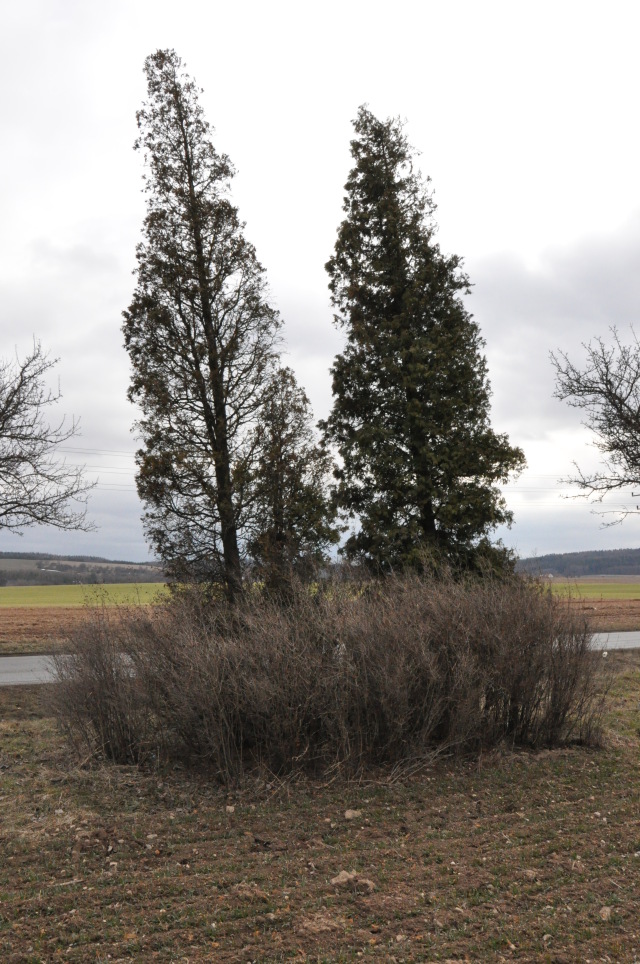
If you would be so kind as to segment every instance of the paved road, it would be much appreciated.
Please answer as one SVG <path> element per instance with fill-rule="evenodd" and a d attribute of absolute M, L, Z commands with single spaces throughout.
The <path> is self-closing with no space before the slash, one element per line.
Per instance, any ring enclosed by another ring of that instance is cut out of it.
<path fill-rule="evenodd" d="M 49 656 L 16 656 L 0 657 L 0 686 L 47 683 L 52 680 L 52 668 Z M 600 649 L 621 649 L 640 648 L 640 632 L 622 632 L 624 633 L 594 634 L 594 645 Z"/>
<path fill-rule="evenodd" d="M 52 666 L 48 656 L 14 656 L 0 657 L 0 686 L 43 683 L 51 681 Z"/>
<path fill-rule="evenodd" d="M 612 632 L 607 634 L 594 634 L 594 644 L 597 648 L 604 649 L 625 649 L 640 648 L 640 632 L 620 632 L 616 633 Z"/>

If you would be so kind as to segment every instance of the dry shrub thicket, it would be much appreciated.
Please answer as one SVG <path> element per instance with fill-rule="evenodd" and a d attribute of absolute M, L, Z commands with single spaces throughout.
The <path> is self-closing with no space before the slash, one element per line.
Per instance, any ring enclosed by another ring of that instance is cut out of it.
<path fill-rule="evenodd" d="M 57 714 L 72 741 L 84 755 L 100 754 L 118 762 L 177 759 L 205 767 L 222 782 L 233 782 L 262 766 L 280 774 L 301 769 L 321 773 L 336 765 L 346 772 L 427 757 L 435 752 L 473 752 L 507 741 L 510 745 L 547 746 L 569 739 L 591 742 L 596 735 L 602 699 L 597 677 L 602 660 L 591 651 L 588 627 L 568 606 L 534 583 L 523 580 L 431 581 L 407 576 L 364 587 L 349 583 L 333 584 L 314 594 L 302 587 L 284 605 L 255 594 L 234 608 L 208 602 L 196 591 L 182 591 L 165 605 L 153 609 L 97 610 L 76 635 L 72 656 L 56 658 L 59 686 L 53 688 Z"/>

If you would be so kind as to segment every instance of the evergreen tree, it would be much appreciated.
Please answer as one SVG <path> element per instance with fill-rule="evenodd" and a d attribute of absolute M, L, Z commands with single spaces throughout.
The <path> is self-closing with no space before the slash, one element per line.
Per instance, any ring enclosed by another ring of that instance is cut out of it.
<path fill-rule="evenodd" d="M 319 446 L 314 435 L 310 405 L 304 390 L 297 385 L 293 372 L 287 367 L 275 372 L 267 388 L 259 422 L 254 435 L 255 453 L 255 477 L 251 488 L 255 529 L 249 544 L 249 553 L 268 591 L 286 595 L 295 576 L 305 580 L 325 561 L 327 549 L 338 541 L 339 529 L 334 525 L 335 511 L 331 508 L 327 495 L 332 462 L 328 453 Z"/>
<path fill-rule="evenodd" d="M 498 564 L 506 562 L 506 551 L 489 545 L 488 534 L 498 525 L 512 522 L 498 486 L 524 465 L 524 454 L 491 429 L 489 418 L 490 391 L 480 330 L 461 300 L 470 287 L 459 257 L 443 255 L 435 241 L 434 204 L 413 164 L 414 155 L 396 118 L 381 122 L 363 106 L 354 122 L 355 136 L 351 148 L 354 164 L 345 187 L 345 219 L 340 226 L 334 254 L 327 264 L 336 323 L 346 331 L 346 346 L 332 367 L 334 404 L 324 429 L 328 441 L 335 443 L 342 461 L 335 495 L 340 506 L 359 521 L 359 529 L 346 541 L 347 556 L 363 559 L 378 570 L 422 565 L 427 555 L 455 566 L 473 567 L 487 554 Z"/>
<path fill-rule="evenodd" d="M 144 521 L 146 536 L 173 577 L 222 582 L 231 600 L 242 592 L 242 533 L 248 524 L 246 491 L 251 455 L 248 440 L 261 404 L 263 387 L 275 363 L 274 341 L 281 321 L 268 302 L 264 274 L 253 247 L 245 240 L 237 211 L 228 198 L 233 168 L 227 156 L 216 153 L 198 98 L 198 91 L 173 50 L 159 50 L 145 61 L 149 97 L 137 116 L 140 135 L 135 147 L 145 151 L 147 211 L 143 240 L 137 250 L 137 285 L 130 308 L 124 314 L 124 335 L 133 370 L 129 398 L 140 406 L 142 415 L 136 426 L 144 445 L 137 454 L 139 493 L 146 506 Z"/>

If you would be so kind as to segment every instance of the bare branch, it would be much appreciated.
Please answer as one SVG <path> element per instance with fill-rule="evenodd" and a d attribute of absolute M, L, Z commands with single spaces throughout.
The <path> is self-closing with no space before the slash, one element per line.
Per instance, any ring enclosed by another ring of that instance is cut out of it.
<path fill-rule="evenodd" d="M 640 485 L 640 343 L 633 328 L 631 343 L 623 343 L 616 328 L 611 328 L 612 344 L 606 344 L 601 337 L 583 346 L 586 352 L 586 365 L 582 370 L 572 363 L 564 352 L 551 353 L 551 359 L 556 371 L 556 397 L 585 412 L 583 423 L 595 436 L 594 444 L 602 456 L 602 468 L 587 474 L 576 465 L 576 475 L 564 480 L 578 487 L 580 496 L 599 502 L 609 493 Z M 636 510 L 611 510 L 621 521 Z"/>
<path fill-rule="evenodd" d="M 46 420 L 46 410 L 60 399 L 60 392 L 52 392 L 45 386 L 45 374 L 57 364 L 44 353 L 39 342 L 34 341 L 33 349 L 24 360 L 0 361 L 0 529 L 18 533 L 28 527 L 43 524 L 66 530 L 92 531 L 96 526 L 86 520 L 87 494 L 95 485 L 84 481 L 83 467 L 71 467 L 57 454 L 60 446 L 78 434 L 79 422 L 75 419 L 68 423 L 63 419 L 53 426 Z"/>

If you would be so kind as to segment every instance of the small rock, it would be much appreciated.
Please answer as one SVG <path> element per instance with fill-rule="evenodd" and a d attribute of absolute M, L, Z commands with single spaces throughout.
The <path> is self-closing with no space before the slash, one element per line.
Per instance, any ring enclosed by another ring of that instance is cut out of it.
<path fill-rule="evenodd" d="M 610 906 L 604 906 L 600 909 L 599 914 L 600 918 L 604 921 L 609 921 L 611 917 L 613 908 Z"/>
<path fill-rule="evenodd" d="M 344 814 L 345 819 L 350 821 L 351 820 L 359 819 L 362 815 L 360 810 L 347 809 Z"/>
<path fill-rule="evenodd" d="M 225 809 L 227 814 L 233 814 L 235 811 L 235 806 L 231 805 L 227 805 Z"/>
<path fill-rule="evenodd" d="M 268 895 L 254 884 L 242 882 L 233 887 L 233 893 L 239 897 L 246 900 L 268 903 Z"/>
<path fill-rule="evenodd" d="M 348 872 L 343 870 L 335 877 L 331 881 L 331 886 L 345 886 L 354 882 L 357 878 L 357 872 Z"/>
<path fill-rule="evenodd" d="M 359 893 L 372 893 L 375 889 L 375 884 L 370 879 L 360 877 L 356 871 L 348 872 L 343 870 L 335 877 L 330 882 L 333 887 L 337 887 L 352 888 Z"/>
<path fill-rule="evenodd" d="M 298 927 L 298 931 L 313 936 L 318 936 L 332 932 L 340 929 L 340 925 L 338 921 L 332 918 L 328 912 L 319 912 L 308 918 L 304 918 Z"/>

